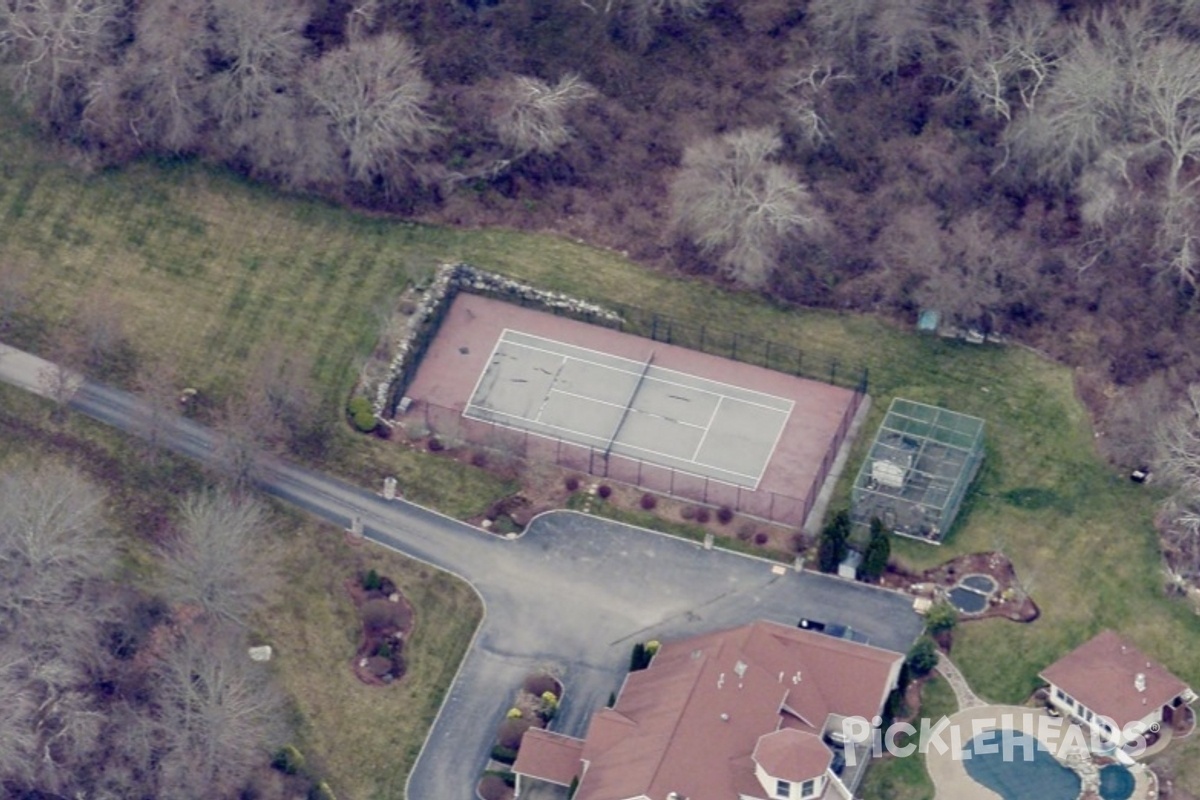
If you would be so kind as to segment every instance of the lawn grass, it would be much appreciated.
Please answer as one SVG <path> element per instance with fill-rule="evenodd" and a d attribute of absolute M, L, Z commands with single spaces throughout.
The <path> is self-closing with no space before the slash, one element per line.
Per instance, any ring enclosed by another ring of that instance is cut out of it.
<path fill-rule="evenodd" d="M 498 230 L 474 231 L 441 229 L 368 217 L 307 199 L 292 199 L 197 165 L 147 163 L 79 178 L 7 115 L 0 122 L 0 162 L 7 178 L 0 186 L 0 257 L 35 263 L 36 313 L 24 336 L 35 346 L 90 288 L 102 287 L 125 307 L 137 349 L 173 358 L 188 381 L 216 394 L 233 384 L 261 348 L 280 344 L 309 356 L 335 414 L 379 328 L 377 310 L 408 282 L 424 280 L 437 263 L 460 260 L 601 303 L 651 304 L 659 313 L 770 339 L 804 351 L 807 364 L 837 359 L 846 372 L 869 368 L 874 407 L 834 499 L 844 504 L 867 441 L 894 395 L 941 405 L 986 419 L 986 461 L 961 520 L 940 548 L 907 541 L 896 542 L 895 556 L 913 568 L 927 567 L 962 553 L 1003 548 L 1032 587 L 1043 616 L 1030 626 L 998 620 L 963 624 L 952 655 L 978 694 L 998 702 L 1021 702 L 1034 689 L 1038 670 L 1103 627 L 1116 627 L 1194 686 L 1200 685 L 1200 624 L 1183 604 L 1163 597 L 1152 517 L 1160 494 L 1154 487 L 1135 486 L 1099 461 L 1087 415 L 1075 395 L 1071 372 L 1019 347 L 974 346 L 918 335 L 875 317 L 780 308 L 753 295 L 728 293 L 709 283 L 678 279 L 639 268 L 613 253 L 555 238 Z M 367 481 L 388 469 L 404 473 L 409 495 L 464 515 L 507 486 L 467 477 L 468 466 L 435 464 L 427 456 L 383 454 L 371 445 L 349 443 L 331 462 L 335 470 Z M 474 481 L 467 501 L 458 481 Z"/>
<path fill-rule="evenodd" d="M 933 785 L 924 766 L 924 759 L 916 754 L 903 758 L 888 756 L 875 761 L 868 770 L 860 789 L 861 797 L 891 800 L 932 800 L 934 793 Z M 917 719 L 929 719 L 933 721 L 949 716 L 957 710 L 957 702 L 949 683 L 941 677 L 934 675 L 926 680 L 921 688 L 920 705 Z M 902 746 L 905 742 L 898 736 L 898 744 Z M 914 722 L 914 727 L 920 728 L 919 722 Z"/>
<path fill-rule="evenodd" d="M 277 673 L 300 713 L 299 747 L 308 759 L 318 765 L 339 798 L 390 800 L 404 796 L 404 784 L 483 613 L 478 596 L 464 583 L 443 572 L 375 546 L 349 545 L 343 536 L 325 526 L 299 523 L 298 531 L 289 538 L 282 555 L 286 584 L 271 609 L 257 620 L 265 640 L 277 650 Z M 358 642 L 358 621 L 345 583 L 371 568 L 393 579 L 414 608 L 415 628 L 404 649 L 408 672 L 398 684 L 381 687 L 366 686 L 353 675 L 351 665 Z"/>

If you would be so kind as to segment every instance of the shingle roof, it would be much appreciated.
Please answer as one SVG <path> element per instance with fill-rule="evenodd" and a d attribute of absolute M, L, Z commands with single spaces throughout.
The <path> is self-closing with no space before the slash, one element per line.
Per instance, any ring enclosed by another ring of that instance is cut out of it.
<path fill-rule="evenodd" d="M 1141 720 L 1157 708 L 1169 703 L 1188 690 L 1187 686 L 1164 667 L 1151 659 L 1115 632 L 1106 630 L 1049 666 L 1041 674 L 1042 679 L 1062 689 L 1094 712 L 1112 718 L 1121 729 L 1130 723 Z M 1144 690 L 1137 689 L 1138 675 L 1144 676 Z"/>
<path fill-rule="evenodd" d="M 577 800 L 616 800 L 644 795 L 659 800 L 672 792 L 692 800 L 725 800 L 736 797 L 754 768 L 750 758 L 761 738 L 779 729 L 784 719 L 797 715 L 786 727 L 804 730 L 822 749 L 818 737 L 830 713 L 870 717 L 878 713 L 890 688 L 889 679 L 903 657 L 889 651 L 768 622 L 758 623 L 663 645 L 649 669 L 630 674 L 614 708 L 602 710 L 594 716 L 581 755 L 588 765 L 576 795 Z M 827 762 L 806 778 L 821 775 Z M 815 757 L 805 768 L 816 766 Z"/>
<path fill-rule="evenodd" d="M 581 772 L 581 757 L 584 741 L 536 728 L 530 728 L 524 733 L 516 761 L 513 766 L 513 772 L 567 787 Z"/>
<path fill-rule="evenodd" d="M 797 783 L 823 775 L 832 762 L 832 753 L 817 734 L 791 729 L 782 729 L 759 738 L 752 757 L 754 761 L 767 773 L 775 778 Z"/>

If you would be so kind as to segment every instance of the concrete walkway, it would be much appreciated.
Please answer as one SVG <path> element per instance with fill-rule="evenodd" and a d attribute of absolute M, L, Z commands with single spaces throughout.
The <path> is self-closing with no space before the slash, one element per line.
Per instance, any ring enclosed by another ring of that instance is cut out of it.
<path fill-rule="evenodd" d="M 975 694 L 957 667 L 952 663 L 947 655 L 939 652 L 936 671 L 945 678 L 950 685 L 954 693 L 959 711 L 962 711 L 989 705 Z"/>

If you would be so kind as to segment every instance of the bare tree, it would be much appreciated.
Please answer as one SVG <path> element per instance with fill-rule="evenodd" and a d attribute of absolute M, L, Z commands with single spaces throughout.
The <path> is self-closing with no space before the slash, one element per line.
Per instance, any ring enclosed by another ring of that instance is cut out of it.
<path fill-rule="evenodd" d="M 78 598 L 82 584 L 104 575 L 111 566 L 114 554 L 110 539 L 102 535 L 102 494 L 77 472 L 60 466 L 49 465 L 37 469 L 0 476 L 0 598 L 0 614 L 7 618 L 10 628 L 31 608 L 66 607 Z"/>
<path fill-rule="evenodd" d="M 1158 467 L 1162 475 L 1169 483 L 1188 495 L 1200 496 L 1200 384 L 1193 384 L 1188 389 L 1186 396 L 1178 409 L 1162 421 L 1158 434 Z"/>
<path fill-rule="evenodd" d="M 15 774 L 56 792 L 71 784 L 79 768 L 95 750 L 103 718 L 87 690 L 87 667 L 94 662 L 98 628 L 109 616 L 98 587 L 115 562 L 115 552 L 111 539 L 104 534 L 101 507 L 104 496 L 73 470 L 53 465 L 0 475 L 0 696 L 6 698 L 4 717 L 17 729 L 0 738 L 0 764 L 6 763 L 18 751 L 24 754 L 24 768 Z"/>
<path fill-rule="evenodd" d="M 225 626 L 193 626 L 173 639 L 156 668 L 156 690 L 160 716 L 158 724 L 161 779 L 173 797 L 202 799 L 232 796 L 252 770 L 284 741 L 285 727 L 282 698 L 272 683 L 267 665 L 251 661 L 246 654 L 246 641 L 240 632 Z"/>
<path fill-rule="evenodd" d="M 243 624 L 248 614 L 259 605 L 275 584 L 277 576 L 266 539 L 269 520 L 268 510 L 255 500 L 223 491 L 192 495 L 184 500 L 181 509 L 181 521 L 176 538 L 163 552 L 165 592 L 179 604 L 197 606 L 211 617 Z"/>
<path fill-rule="evenodd" d="M 712 256 L 733 279 L 752 287 L 764 287 L 775 269 L 782 248 L 793 236 L 817 234 L 824 220 L 809 191 L 789 169 L 773 160 L 781 147 L 780 137 L 768 128 L 741 131 L 702 141 L 685 149 L 682 166 L 671 186 L 674 229 L 689 239 L 706 254 Z"/>
<path fill-rule="evenodd" d="M 414 47 L 399 34 L 385 33 L 370 39 L 352 42 L 342 48 L 326 53 L 315 65 L 304 85 L 312 101 L 329 123 L 338 141 L 344 149 L 347 172 L 355 180 L 365 182 L 386 176 L 410 155 L 423 151 L 433 139 L 438 126 L 425 108 L 432 88 L 421 72 L 421 61 Z"/>
<path fill-rule="evenodd" d="M 211 0 L 213 12 L 210 27 L 213 32 L 213 53 L 208 56 L 223 65 L 209 80 L 207 86 L 218 124 L 227 128 L 236 127 L 256 117 L 280 95 L 290 90 L 291 83 L 298 73 L 308 46 L 303 34 L 309 18 L 308 10 L 296 0 Z"/>
<path fill-rule="evenodd" d="M 1063 46 L 1055 8 L 1043 3 L 1024 3 L 1016 5 L 998 24 L 994 24 L 986 9 L 980 9 L 983 13 L 971 15 L 968 22 L 949 29 L 944 34 L 952 53 L 950 77 L 958 89 L 976 100 L 986 112 L 1008 121 L 1012 119 L 1012 103 L 1017 100 L 1025 111 L 1032 109 L 1040 91 L 1050 78 Z"/>
<path fill-rule="evenodd" d="M 927 0 L 812 0 L 808 7 L 809 25 L 830 54 L 839 54 L 861 74 L 889 75 L 936 49 L 931 3 Z"/>
<path fill-rule="evenodd" d="M 174 152 L 187 152 L 199 146 L 198 138 L 210 114 L 204 86 L 211 69 L 206 55 L 212 35 L 208 24 L 210 3 L 191 0 L 156 0 L 140 5 L 135 17 L 133 42 L 120 64 L 100 71 L 90 80 L 84 113 L 87 124 L 107 142 L 116 143 L 131 137 L 137 146 Z"/>
<path fill-rule="evenodd" d="M 90 73 L 110 60 L 123 34 L 122 27 L 124 4 L 116 0 L 3 0 L 0 4 L 0 51 L 13 68 L 13 82 L 16 93 L 48 122 L 61 123 L 71 117 Z"/>
<path fill-rule="evenodd" d="M 783 110 L 801 142 L 812 148 L 818 147 L 833 137 L 827 123 L 828 108 L 832 101 L 830 97 L 832 85 L 841 81 L 853 81 L 852 75 L 827 63 L 814 63 L 805 68 L 786 69 L 777 79 L 776 90 L 783 104 Z"/>
<path fill-rule="evenodd" d="M 501 105 L 494 122 L 501 141 L 519 157 L 532 153 L 550 154 L 556 151 L 571 138 L 571 132 L 566 122 L 566 116 L 574 106 L 597 95 L 594 89 L 574 73 L 563 75 L 553 86 L 537 78 L 526 76 L 513 76 L 506 81 L 500 90 Z"/>

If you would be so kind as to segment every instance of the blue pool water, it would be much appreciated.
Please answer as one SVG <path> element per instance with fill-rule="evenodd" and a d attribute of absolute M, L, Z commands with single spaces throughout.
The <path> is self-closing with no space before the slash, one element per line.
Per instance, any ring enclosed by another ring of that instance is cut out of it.
<path fill-rule="evenodd" d="M 1101 769 L 1099 775 L 1100 783 L 1099 792 L 1103 800 L 1126 800 L 1132 796 L 1135 788 L 1135 779 L 1133 775 L 1125 766 L 1118 764 L 1111 764 Z"/>
<path fill-rule="evenodd" d="M 1006 800 L 1076 800 L 1081 790 L 1081 781 L 1076 773 L 1058 763 L 1045 747 L 1036 738 L 1018 731 L 998 730 L 984 733 L 972 739 L 964 748 L 964 759 L 969 752 L 970 758 L 963 762 L 968 775 L 977 782 L 997 793 Z"/>

